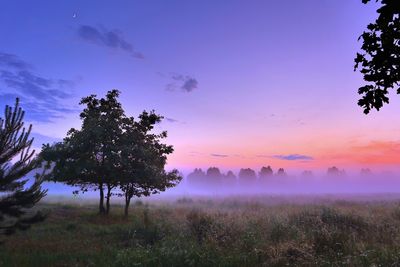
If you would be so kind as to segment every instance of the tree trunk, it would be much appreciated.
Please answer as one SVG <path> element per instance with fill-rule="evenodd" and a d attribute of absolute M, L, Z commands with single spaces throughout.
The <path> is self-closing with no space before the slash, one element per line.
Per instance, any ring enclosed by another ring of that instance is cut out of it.
<path fill-rule="evenodd" d="M 104 202 L 104 196 L 103 185 L 101 182 L 99 185 L 100 195 L 99 208 L 99 212 L 100 214 L 104 214 L 105 213 Z"/>
<path fill-rule="evenodd" d="M 107 184 L 107 188 L 106 203 L 106 214 L 109 214 L 110 206 L 111 190 L 112 189 L 110 185 L 111 184 Z"/>
<path fill-rule="evenodd" d="M 128 217 L 128 214 L 130 202 L 131 198 L 127 195 L 125 195 L 125 206 L 124 213 L 125 217 Z"/>

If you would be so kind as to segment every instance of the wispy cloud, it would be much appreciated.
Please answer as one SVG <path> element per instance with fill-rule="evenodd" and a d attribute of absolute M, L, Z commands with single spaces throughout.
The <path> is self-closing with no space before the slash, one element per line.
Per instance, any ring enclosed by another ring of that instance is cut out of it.
<path fill-rule="evenodd" d="M 165 117 L 165 121 L 169 123 L 178 124 L 186 124 L 186 122 L 178 120 L 179 119 L 175 119 L 170 117 Z"/>
<path fill-rule="evenodd" d="M 225 154 L 221 154 L 211 153 L 213 154 L 209 154 L 214 157 L 219 157 L 224 158 L 229 156 Z"/>
<path fill-rule="evenodd" d="M 32 65 L 26 62 L 15 55 L 0 52 L 0 83 L 1 88 L 0 93 L 1 105 L 8 104 L 13 105 L 16 97 L 20 98 L 23 109 L 27 111 L 27 118 L 36 121 L 48 122 L 57 118 L 61 118 L 67 113 L 75 112 L 77 110 L 65 107 L 61 104 L 62 100 L 72 97 L 71 91 L 75 85 L 75 81 L 64 79 L 51 79 L 34 73 Z"/>
<path fill-rule="evenodd" d="M 300 160 L 302 161 L 313 160 L 313 157 L 305 155 L 295 154 L 291 154 L 287 155 L 274 155 L 270 157 L 283 160 L 293 161 Z"/>
<path fill-rule="evenodd" d="M 0 66 L 3 67 L 8 67 L 15 68 L 21 70 L 25 70 L 33 68 L 31 66 L 31 65 L 20 59 L 15 55 L 6 53 L 0 52 Z"/>
<path fill-rule="evenodd" d="M 177 123 L 180 121 L 172 118 L 166 117 L 165 116 L 165 120 L 168 122 L 173 123 Z"/>
<path fill-rule="evenodd" d="M 32 97 L 36 99 L 42 99 L 48 97 L 53 98 L 67 98 L 70 96 L 69 92 L 57 89 L 52 89 L 60 86 L 54 81 L 50 79 L 44 78 L 36 75 L 29 71 L 25 70 L 20 70 L 15 72 L 11 71 L 4 70 L 0 70 L 0 80 L 4 82 L 7 87 L 12 88 L 25 95 Z M 72 81 L 69 83 L 73 83 Z"/>
<path fill-rule="evenodd" d="M 113 49 L 118 49 L 128 53 L 132 56 L 139 59 L 143 59 L 144 55 L 140 52 L 136 51 L 131 43 L 126 40 L 123 36 L 122 31 L 118 30 L 108 30 L 103 27 L 95 27 L 87 25 L 81 25 L 77 30 L 77 34 L 82 40 L 102 46 L 104 46 Z"/>
<path fill-rule="evenodd" d="M 166 85 L 166 89 L 169 91 L 174 91 L 178 89 L 179 89 L 186 92 L 191 92 L 196 89 L 198 88 L 198 80 L 193 77 L 188 75 L 176 74 L 172 74 L 171 77 L 172 81 Z"/>
<path fill-rule="evenodd" d="M 267 158 L 273 158 L 282 160 L 295 161 L 306 161 L 313 160 L 314 158 L 310 156 L 298 154 L 279 155 L 267 155 L 259 154 L 261 155 L 256 155 L 256 157 Z"/>

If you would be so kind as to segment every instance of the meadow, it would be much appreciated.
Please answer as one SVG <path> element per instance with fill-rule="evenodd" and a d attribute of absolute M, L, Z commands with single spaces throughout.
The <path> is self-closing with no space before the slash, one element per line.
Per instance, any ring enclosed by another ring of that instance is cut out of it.
<path fill-rule="evenodd" d="M 198 197 L 184 197 L 149 201 L 137 200 L 133 204 L 128 218 L 123 217 L 123 207 L 114 204 L 113 208 L 108 216 L 97 214 L 97 204 L 73 202 L 68 203 L 52 202 L 42 203 L 38 208 L 47 210 L 48 218 L 42 223 L 33 226 L 27 231 L 21 231 L 6 238 L 0 246 L 0 266 L 214 266 L 400 266 L 400 196 L 374 197 L 367 196 L 351 197 L 309 196 L 286 197 L 278 196 L 242 196 L 218 198 Z"/>

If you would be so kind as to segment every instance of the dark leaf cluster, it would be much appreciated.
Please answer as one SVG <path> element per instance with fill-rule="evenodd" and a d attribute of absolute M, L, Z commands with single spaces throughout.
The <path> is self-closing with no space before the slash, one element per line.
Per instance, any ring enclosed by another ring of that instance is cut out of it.
<path fill-rule="evenodd" d="M 364 108 L 364 113 L 368 114 L 372 108 L 378 110 L 385 104 L 389 103 L 389 96 L 388 98 L 389 89 L 396 89 L 398 94 L 400 93 L 399 82 L 400 84 L 400 5 L 398 0 L 380 0 L 382 5 L 377 11 L 379 15 L 375 22 L 371 23 L 367 26 L 367 30 L 363 32 L 359 38 L 363 43 L 361 47 L 362 52 L 357 54 L 355 60 L 355 69 L 360 71 L 366 83 L 365 85 L 359 88 L 358 93 L 362 96 L 358 103 L 358 105 Z M 365 5 L 371 0 L 362 0 Z"/>

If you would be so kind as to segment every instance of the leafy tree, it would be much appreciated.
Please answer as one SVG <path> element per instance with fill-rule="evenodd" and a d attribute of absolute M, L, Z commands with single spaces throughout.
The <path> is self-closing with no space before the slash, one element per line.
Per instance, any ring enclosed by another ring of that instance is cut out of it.
<path fill-rule="evenodd" d="M 336 167 L 334 166 L 330 168 L 328 168 L 327 174 L 330 176 L 345 176 L 346 174 L 345 170 L 340 170 Z"/>
<path fill-rule="evenodd" d="M 373 173 L 372 172 L 369 168 L 362 168 L 360 172 L 360 175 L 363 176 L 372 176 Z"/>
<path fill-rule="evenodd" d="M 245 185 L 250 185 L 255 183 L 257 179 L 257 177 L 255 171 L 249 168 L 243 169 L 242 167 L 239 172 L 239 180 Z"/>
<path fill-rule="evenodd" d="M 207 170 L 206 174 L 207 180 L 207 185 L 210 186 L 217 186 L 221 185 L 222 179 L 222 175 L 219 169 L 220 168 L 215 167 L 211 167 Z"/>
<path fill-rule="evenodd" d="M 103 167 L 104 178 L 107 191 L 105 196 L 106 200 L 106 213 L 109 213 L 110 207 L 110 200 L 112 193 L 112 189 L 118 186 L 118 178 L 117 173 L 114 172 L 120 163 L 120 141 L 122 137 L 124 124 L 127 120 L 121 105 L 117 99 L 120 93 L 118 90 L 112 90 L 107 94 L 105 99 L 100 99 L 100 117 L 99 124 L 102 130 L 100 133 L 100 138 L 102 141 L 102 148 L 100 154 Z M 94 99 L 93 96 L 86 99 L 86 103 L 91 103 Z"/>
<path fill-rule="evenodd" d="M 340 171 L 336 166 L 335 166 L 328 168 L 327 173 L 329 175 L 335 176 L 339 175 Z"/>
<path fill-rule="evenodd" d="M 41 154 L 46 161 L 54 163 L 52 171 L 48 177 L 49 180 L 60 182 L 73 186 L 77 186 L 80 188 L 75 193 L 81 192 L 83 193 L 89 190 L 99 190 L 99 213 L 108 213 L 110 208 L 110 200 L 113 189 L 118 186 L 118 166 L 120 159 L 120 141 L 122 137 L 123 125 L 127 119 L 121 106 L 117 99 L 119 95 L 119 91 L 113 90 L 108 92 L 105 98 L 97 99 L 95 95 L 91 95 L 82 99 L 80 104 L 86 106 L 80 115 L 82 122 L 81 130 L 78 130 L 73 128 L 68 131 L 67 136 L 63 141 L 52 145 L 47 144 L 43 148 Z M 104 207 L 104 197 L 106 200 L 106 207 Z"/>
<path fill-rule="evenodd" d="M 285 171 L 283 168 L 279 168 L 276 174 L 278 176 L 287 176 L 287 175 Z"/>
<path fill-rule="evenodd" d="M 313 172 L 309 170 L 306 170 L 302 172 L 301 176 L 304 177 L 308 177 L 306 178 L 310 177 L 313 177 Z"/>
<path fill-rule="evenodd" d="M 237 181 L 237 177 L 236 176 L 232 171 L 228 171 L 225 175 L 223 175 L 222 179 L 222 183 L 225 187 L 226 186 L 230 187 L 235 185 Z"/>
<path fill-rule="evenodd" d="M 121 144 L 121 160 L 120 160 L 117 173 L 120 174 L 119 184 L 125 199 L 125 216 L 127 216 L 131 199 L 135 196 L 137 197 L 146 196 L 164 191 L 168 188 L 176 186 L 180 182 L 182 178 L 176 169 L 169 172 L 164 171 L 167 160 L 167 156 L 173 152 L 173 147 L 162 143 L 161 140 L 167 137 L 167 133 L 165 131 L 158 134 L 151 133 L 155 124 L 161 121 L 162 117 L 152 112 L 149 113 L 144 111 L 139 117 L 139 122 L 130 117 L 126 125 Z"/>
<path fill-rule="evenodd" d="M 42 166 L 39 158 L 35 156 L 35 151 L 30 149 L 34 138 L 29 138 L 32 128 L 32 124 L 26 129 L 23 122 L 24 112 L 19 106 L 19 99 L 17 99 L 14 108 L 6 105 L 4 118 L 0 118 L 0 234 L 10 234 L 19 229 L 26 229 L 32 224 L 43 220 L 45 217 L 40 211 L 32 214 L 31 208 L 46 195 L 47 190 L 41 190 L 42 178 L 43 175 L 36 174 L 35 180 L 31 186 L 25 187 L 29 179 L 22 179 L 29 173 Z"/>
<path fill-rule="evenodd" d="M 204 171 L 200 168 L 195 168 L 192 172 L 187 175 L 187 180 L 189 184 L 189 185 L 194 186 L 200 186 L 204 184 L 206 175 Z"/>
<path fill-rule="evenodd" d="M 83 193 L 89 190 L 99 190 L 99 213 L 108 213 L 110 208 L 110 201 L 112 190 L 119 187 L 120 191 L 116 194 L 125 196 L 126 204 L 125 214 L 127 212 L 132 196 L 145 196 L 162 191 L 175 185 L 181 178 L 176 170 L 167 173 L 164 169 L 166 163 L 167 155 L 173 152 L 173 147 L 163 144 L 159 141 L 167 136 L 166 131 L 159 134 L 150 133 L 154 126 L 163 118 L 155 114 L 144 112 L 139 116 L 139 121 L 126 117 L 120 103 L 118 101 L 119 91 L 113 90 L 108 92 L 105 98 L 98 99 L 93 95 L 83 98 L 79 104 L 87 105 L 80 115 L 82 122 L 81 130 L 72 129 L 68 132 L 67 137 L 61 142 L 51 145 L 44 146 L 41 154 L 45 160 L 53 163 L 53 169 L 47 179 L 78 187 Z M 106 207 L 104 207 L 104 199 L 106 199 Z"/>
<path fill-rule="evenodd" d="M 362 97 L 357 104 L 364 108 L 364 113 L 367 114 L 374 108 L 378 110 L 382 107 L 384 103 L 389 103 L 388 93 L 389 89 L 397 89 L 397 93 L 400 94 L 400 90 L 399 86 L 400 80 L 400 5 L 398 0 L 380 0 L 382 5 L 377 11 L 379 15 L 375 22 L 368 25 L 367 30 L 363 32 L 359 39 L 362 39 L 363 43 L 361 49 L 364 51 L 361 53 L 357 53 L 355 60 L 355 70 L 359 69 L 363 77 L 367 84 L 359 88 L 358 92 Z M 371 0 L 361 0 L 365 4 Z"/>
<path fill-rule="evenodd" d="M 260 171 L 259 173 L 259 177 L 260 181 L 264 182 L 270 177 L 273 175 L 273 171 L 271 167 L 270 166 L 266 167 L 263 166 Z"/>

